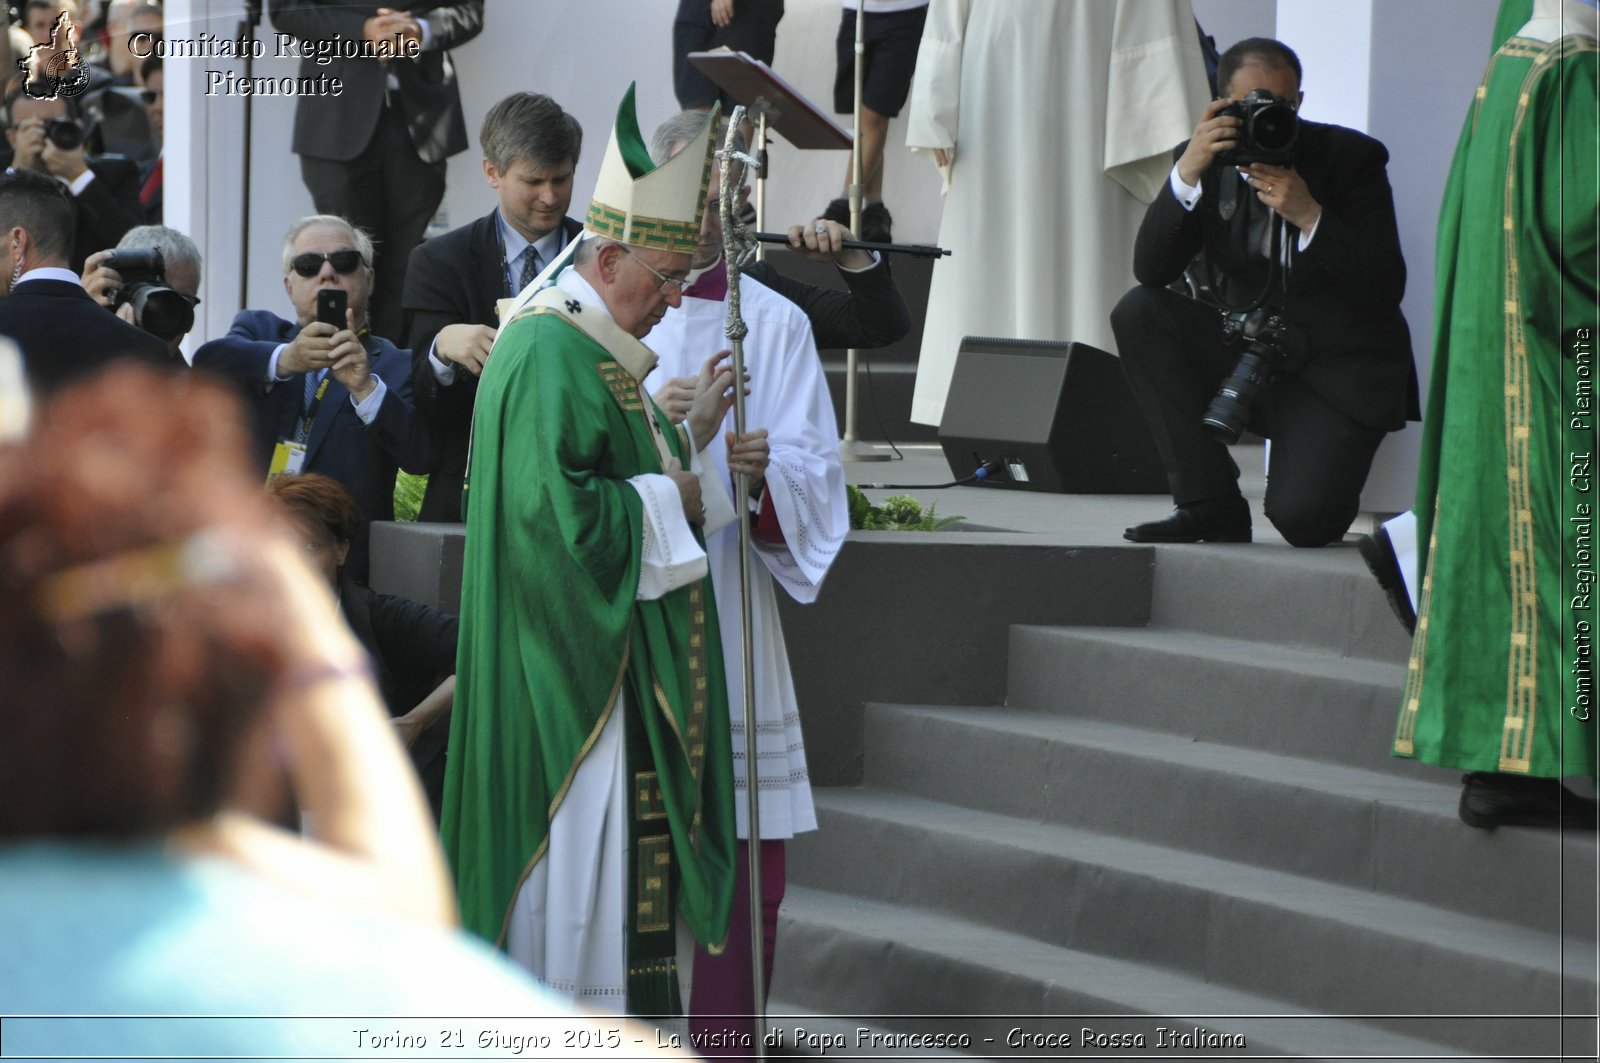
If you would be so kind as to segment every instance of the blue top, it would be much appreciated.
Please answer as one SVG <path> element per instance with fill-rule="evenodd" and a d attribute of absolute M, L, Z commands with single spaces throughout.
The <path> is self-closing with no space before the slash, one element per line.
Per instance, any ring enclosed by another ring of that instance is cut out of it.
<path fill-rule="evenodd" d="M 277 886 L 222 858 L 175 858 L 153 844 L 119 848 L 61 843 L 0 846 L 0 1015 L 5 1055 L 140 1055 L 168 1058 L 208 1056 L 390 1057 L 370 1048 L 383 1035 L 423 1036 L 436 1049 L 450 1020 L 426 1017 L 572 1015 L 573 1007 L 538 988 L 521 970 L 463 933 L 409 924 L 321 903 Z M 30 1019 L 11 1016 L 121 1016 L 116 1018 Z M 179 1020 L 169 1016 L 231 1016 L 259 1018 Z M 469 1022 L 464 1053 L 470 1057 L 475 1035 Z"/>

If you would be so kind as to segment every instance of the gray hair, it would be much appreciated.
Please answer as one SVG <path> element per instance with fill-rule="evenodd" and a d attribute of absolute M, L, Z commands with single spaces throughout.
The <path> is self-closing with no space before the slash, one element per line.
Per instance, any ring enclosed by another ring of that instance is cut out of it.
<path fill-rule="evenodd" d="M 506 97 L 493 105 L 485 116 L 480 128 L 479 141 L 485 158 L 502 174 L 515 162 L 526 159 L 542 167 L 558 166 L 564 162 L 577 163 L 582 146 L 582 129 L 577 120 L 549 96 L 529 92 L 519 92 Z"/>
<path fill-rule="evenodd" d="M 283 274 L 287 276 L 291 272 L 295 241 L 308 228 L 318 225 L 326 225 L 345 229 L 350 234 L 354 249 L 358 251 L 365 266 L 371 270 L 374 258 L 374 248 L 370 236 L 363 230 L 337 215 L 317 214 L 301 218 L 291 225 L 283 240 L 281 257 Z"/>
<path fill-rule="evenodd" d="M 657 127 L 651 139 L 649 151 L 652 162 L 659 166 L 675 154 L 677 148 L 697 135 L 706 122 L 707 112 L 699 110 L 687 110 L 670 117 Z M 726 133 L 727 120 L 724 116 L 713 133 L 715 150 L 722 150 Z M 747 151 L 747 144 L 741 131 L 735 131 L 733 146 L 735 151 L 742 152 Z M 744 182 L 744 163 L 737 163 L 739 168 L 736 172 L 736 185 Z"/>
<path fill-rule="evenodd" d="M 182 232 L 160 225 L 143 225 L 129 230 L 117 244 L 117 249 L 155 248 L 160 250 L 165 268 L 169 271 L 176 265 L 192 265 L 198 277 L 202 266 L 201 254 L 193 240 Z"/>
<path fill-rule="evenodd" d="M 601 250 L 611 245 L 624 246 L 610 238 L 591 233 L 585 233 L 575 250 L 573 262 L 575 266 L 587 266 L 596 260 Z"/>

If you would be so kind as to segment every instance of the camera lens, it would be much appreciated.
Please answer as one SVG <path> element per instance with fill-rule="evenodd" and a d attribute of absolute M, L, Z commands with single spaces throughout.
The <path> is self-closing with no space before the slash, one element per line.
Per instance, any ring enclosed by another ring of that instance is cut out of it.
<path fill-rule="evenodd" d="M 1202 417 L 1202 426 L 1211 437 L 1229 446 L 1238 441 L 1249 418 L 1251 409 L 1270 381 L 1273 368 L 1270 352 L 1253 345 L 1240 359 L 1229 376 L 1223 383 Z"/>
<path fill-rule="evenodd" d="M 84 139 L 84 133 L 81 127 L 70 118 L 58 117 L 48 120 L 45 126 L 45 136 L 59 149 L 65 151 L 75 150 L 82 146 Z"/>
<path fill-rule="evenodd" d="M 1298 119 L 1295 111 L 1286 105 L 1275 103 L 1259 110 L 1253 117 L 1251 123 L 1251 137 L 1258 149 L 1268 152 L 1286 152 L 1295 142 L 1298 130 Z"/>
<path fill-rule="evenodd" d="M 188 300 L 170 288 L 148 283 L 131 284 L 124 292 L 124 299 L 132 305 L 137 323 L 143 330 L 169 342 L 184 335 L 194 326 L 194 309 Z"/>

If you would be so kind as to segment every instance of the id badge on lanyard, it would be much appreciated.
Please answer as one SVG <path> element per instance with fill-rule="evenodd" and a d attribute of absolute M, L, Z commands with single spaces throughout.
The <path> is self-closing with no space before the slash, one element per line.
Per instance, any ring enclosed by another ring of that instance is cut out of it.
<path fill-rule="evenodd" d="M 307 453 L 306 441 L 309 437 L 311 425 L 329 386 L 331 375 L 323 377 L 313 397 L 297 422 L 294 439 L 280 439 L 275 445 L 266 481 L 269 485 L 281 476 L 298 474 L 303 471 Z"/>

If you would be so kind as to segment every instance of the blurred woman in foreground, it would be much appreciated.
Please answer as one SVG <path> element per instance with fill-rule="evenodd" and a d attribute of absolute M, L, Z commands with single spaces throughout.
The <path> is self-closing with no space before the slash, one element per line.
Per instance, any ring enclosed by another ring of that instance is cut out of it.
<path fill-rule="evenodd" d="M 551 1015 L 564 1010 L 506 964 L 456 931 L 452 893 L 422 796 L 371 680 L 366 655 L 337 615 L 328 589 L 261 495 L 231 397 L 204 378 L 121 365 L 57 395 L 23 440 L 0 443 L 0 782 L 0 999 L 13 1015 Z M 264 1018 L 257 1020 L 32 1020 L 7 1027 L 6 1049 L 24 1054 L 351 1054 L 354 1023 Z M 308 837 L 277 830 L 254 813 L 278 807 L 286 780 L 310 815 Z"/>

